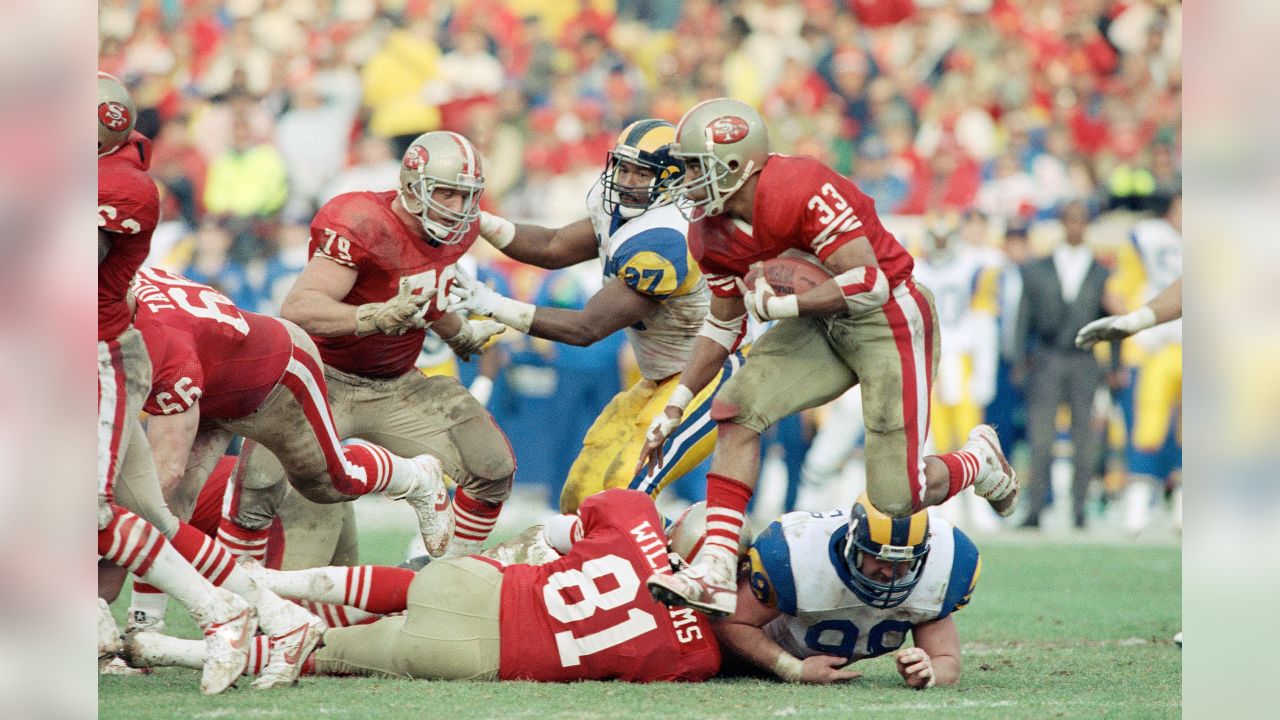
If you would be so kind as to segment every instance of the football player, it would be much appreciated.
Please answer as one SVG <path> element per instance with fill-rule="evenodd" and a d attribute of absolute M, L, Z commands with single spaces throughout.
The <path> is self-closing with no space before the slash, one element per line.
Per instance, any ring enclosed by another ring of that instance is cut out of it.
<path fill-rule="evenodd" d="M 1181 229 L 1181 195 L 1177 194 L 1167 200 L 1160 216 L 1137 222 L 1131 234 L 1132 247 L 1125 249 L 1131 261 L 1120 261 L 1121 272 L 1131 269 L 1137 280 L 1138 299 L 1145 304 L 1127 315 L 1103 318 L 1083 327 L 1078 334 L 1077 345 L 1090 348 L 1100 338 L 1119 340 L 1144 330 L 1133 338 L 1139 357 L 1134 378 L 1131 431 L 1129 435 L 1129 482 L 1126 491 L 1126 530 L 1136 534 L 1147 526 L 1153 493 L 1167 481 L 1177 487 L 1181 476 L 1182 322 L 1172 316 L 1169 300 L 1159 301 L 1159 296 L 1170 288 L 1180 316 L 1180 282 L 1183 260 L 1183 241 Z M 1180 524 L 1180 490 L 1174 489 L 1175 516 Z M 1168 321 L 1157 327 L 1157 306 Z"/>
<path fill-rule="evenodd" d="M 386 567 L 322 568 L 290 572 L 256 570 L 256 575 L 283 594 L 322 602 L 343 603 L 376 612 L 407 612 L 366 625 L 330 629 L 311 660 L 316 674 L 402 676 L 426 679 L 569 681 L 614 679 L 633 682 L 706 680 L 719 670 L 720 653 L 708 618 L 687 608 L 670 608 L 649 597 L 641 579 L 652 573 L 672 573 L 673 550 L 693 554 L 702 528 L 690 523 L 676 523 L 669 547 L 662 520 L 648 495 L 615 488 L 585 499 L 578 514 L 554 517 L 541 531 L 562 556 L 543 565 L 504 564 L 480 555 L 433 561 L 420 571 Z M 126 639 L 125 655 L 133 665 L 196 664 L 202 651 L 198 644 L 152 633 L 134 633 Z"/>
<path fill-rule="evenodd" d="M 1140 308 L 1124 315 L 1110 316 L 1098 319 L 1083 327 L 1076 337 L 1076 345 L 1082 349 L 1091 349 L 1097 342 L 1121 340 L 1151 327 L 1182 318 L 1182 278 L 1180 274 L 1171 284 Z"/>
<path fill-rule="evenodd" d="M 449 503 L 438 460 L 426 454 L 408 461 L 367 442 L 340 446 L 326 399 L 319 354 L 308 334 L 290 322 L 237 309 L 230 300 L 210 287 L 158 269 L 142 267 L 132 287 L 137 301 L 137 326 L 142 333 L 154 366 L 152 390 L 143 409 L 152 416 L 147 429 L 162 487 L 180 517 L 189 518 L 197 494 L 234 434 L 253 441 L 272 453 L 284 467 L 294 488 L 313 502 L 334 503 L 378 491 L 408 500 L 418 513 L 421 530 L 428 547 L 442 547 L 451 535 L 450 514 L 436 511 Z M 145 625 L 163 617 L 166 598 L 135 589 L 130 622 Z M 233 523 L 223 523 L 219 534 L 227 545 L 247 552 L 259 546 L 241 537 Z M 298 623 L 275 627 L 267 611 L 259 607 L 260 624 L 272 635 L 287 635 Z M 319 619 L 313 617 L 301 635 L 304 646 L 319 641 Z M 284 655 L 294 657 L 306 654 L 291 646 Z M 298 607 L 286 604 L 296 619 Z"/>
<path fill-rule="evenodd" d="M 672 204 L 668 188 L 683 172 L 683 162 L 670 154 L 675 127 L 663 120 L 647 119 L 631 123 L 619 136 L 599 180 L 587 196 L 588 217 L 557 229 L 521 224 L 481 212 L 481 236 L 509 257 L 543 268 L 561 268 L 599 257 L 607 281 L 582 310 L 538 307 L 511 299 L 463 276 L 453 286 L 464 308 L 492 317 L 517 330 L 538 337 L 583 347 L 625 328 L 643 379 L 611 400 L 589 430 L 562 489 L 560 511 L 573 513 L 584 498 L 607 488 L 628 487 L 654 495 L 708 457 L 715 443 L 715 424 L 707 414 L 716 389 L 743 363 L 741 352 L 730 353 L 715 378 L 690 401 L 681 422 L 669 435 L 666 464 L 645 473 L 635 470 L 648 420 L 667 405 L 680 383 L 680 372 L 705 321 L 709 301 L 705 280 L 688 251 L 686 239 L 688 224 Z"/>
<path fill-rule="evenodd" d="M 750 312 L 758 321 L 777 321 L 753 346 L 750 360 L 720 389 L 710 412 L 720 431 L 707 487 L 709 537 L 706 548 L 688 570 L 650 578 L 650 590 L 663 600 L 720 615 L 732 614 L 737 597 L 733 556 L 746 507 L 758 479 L 760 433 L 784 416 L 825 403 L 860 383 L 866 431 L 867 493 L 873 505 L 893 517 L 904 518 L 972 487 L 1004 516 L 1016 505 L 1017 481 L 990 426 L 974 427 L 961 450 L 936 456 L 924 455 L 932 380 L 938 353 L 937 317 L 930 292 L 912 278 L 913 258 L 880 223 L 872 200 L 845 178 L 812 158 L 770 154 L 767 129 L 757 111 L 742 102 L 723 98 L 704 101 L 685 114 L 677 128 L 674 155 L 686 161 L 686 172 L 672 188 L 677 206 L 690 221 L 689 245 L 713 293 L 708 321 L 666 409 L 653 419 L 641 463 L 660 463 L 666 436 L 678 425 L 689 402 L 714 377 L 734 347 Z M 785 254 L 826 266 L 834 278 L 797 295 L 777 296 L 762 272 L 750 288 L 743 281 L 755 263 Z"/>
<path fill-rule="evenodd" d="M 338 438 L 361 437 L 403 457 L 430 456 L 458 486 L 451 507 L 446 503 L 434 510 L 457 518 L 452 535 L 424 537 L 431 555 L 473 553 L 487 537 L 510 490 L 516 463 L 508 440 L 479 402 L 452 376 L 423 376 L 414 367 L 428 327 L 464 358 L 478 352 L 489 338 L 506 328 L 493 321 L 469 321 L 444 310 L 455 262 L 471 247 L 479 233 L 477 219 L 484 180 L 480 156 L 469 140 L 453 132 L 428 132 L 415 139 L 402 158 L 398 189 L 381 192 L 353 192 L 337 196 L 320 208 L 311 225 L 311 258 L 283 302 L 281 315 L 309 333 L 318 347 Z M 246 538 L 265 533 L 286 474 L 270 453 L 251 452 L 243 474 L 237 522 Z"/>
<path fill-rule="evenodd" d="M 151 236 L 159 219 L 159 192 L 147 171 L 152 156 L 149 140 L 133 130 L 137 111 L 126 89 L 114 76 L 98 72 L 98 457 L 97 484 L 98 554 L 163 589 L 188 608 L 206 635 L 201 688 L 205 694 L 217 694 L 231 685 L 248 663 L 246 643 L 256 628 L 255 612 L 242 600 L 225 589 L 216 588 L 183 558 L 191 553 L 175 546 L 177 527 L 160 528 L 114 502 L 123 467 L 150 468 L 150 472 L 133 473 L 140 485 L 130 491 L 160 495 L 146 437 L 137 418 L 150 386 L 151 366 L 141 334 L 132 325 L 132 312 L 127 300 L 130 280 L 149 252 Z M 106 603 L 99 600 L 100 645 L 111 642 L 114 623 Z"/>
<path fill-rule="evenodd" d="M 825 513 L 792 512 L 771 524 L 758 536 L 749 552 L 751 570 L 739 581 L 737 611 L 715 627 L 724 650 L 788 682 L 827 683 L 857 678 L 861 673 L 843 668 L 851 663 L 892 653 L 906 685 L 917 689 L 957 683 L 961 669 L 961 646 L 952 613 L 968 604 L 982 570 L 978 549 L 965 534 L 924 509 L 906 518 L 893 518 L 877 510 L 863 494 L 848 513 L 839 510 Z M 900 649 L 909 630 L 915 647 Z"/>
<path fill-rule="evenodd" d="M 953 223 L 944 220 L 930 225 L 925 234 L 923 252 L 916 256 L 915 277 L 933 293 L 937 315 L 939 340 L 937 371 L 930 409 L 930 441 L 935 452 L 944 453 L 960 450 L 965 442 L 967 431 L 982 422 L 983 411 L 994 395 L 998 345 L 996 326 L 994 288 L 991 284 L 978 285 L 985 264 L 979 249 L 961 240 L 960 231 Z M 967 513 L 977 527 L 989 530 L 999 528 L 995 516 L 987 505 L 967 491 L 950 505 L 953 518 L 961 518 Z"/>

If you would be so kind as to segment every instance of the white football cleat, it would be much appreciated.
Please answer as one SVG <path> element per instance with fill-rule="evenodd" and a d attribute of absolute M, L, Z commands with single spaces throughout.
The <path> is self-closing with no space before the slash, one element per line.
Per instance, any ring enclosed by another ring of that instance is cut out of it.
<path fill-rule="evenodd" d="M 202 668 L 201 693 L 209 695 L 218 694 L 230 687 L 243 673 L 248 664 L 251 640 L 257 627 L 256 612 L 244 600 L 223 588 L 214 588 L 207 616 L 202 623 L 206 646 L 206 652 Z"/>
<path fill-rule="evenodd" d="M 113 660 L 117 660 L 116 655 L 122 651 L 123 647 L 119 630 L 109 606 L 104 599 L 99 597 L 98 602 L 98 661 L 100 672 Z"/>
<path fill-rule="evenodd" d="M 737 594 L 736 567 L 732 560 L 714 552 L 702 552 L 695 563 L 672 574 L 655 574 L 647 580 L 646 585 L 655 599 L 669 606 L 687 606 L 715 618 L 727 617 L 735 611 Z"/>
<path fill-rule="evenodd" d="M 256 689 L 268 689 L 291 686 L 295 684 L 304 663 L 320 642 L 327 625 L 320 619 L 299 607 L 297 608 L 312 618 L 288 633 L 270 637 L 269 662 L 251 686 Z"/>
<path fill-rule="evenodd" d="M 1016 475 L 1002 451 L 997 433 L 990 425 L 977 425 L 969 434 L 967 441 L 961 450 L 973 453 L 980 458 L 980 466 L 973 484 L 974 493 L 987 500 L 998 515 L 1005 517 L 1010 516 L 1016 508 L 1019 494 L 1019 486 Z"/>
<path fill-rule="evenodd" d="M 1180 648 L 1182 648 L 1182 638 L 1184 632 L 1180 631 L 1173 636 L 1173 642 Z"/>
<path fill-rule="evenodd" d="M 415 481 L 412 487 L 401 496 L 386 495 L 391 500 L 406 500 L 418 514 L 420 532 L 427 552 L 432 558 L 440 558 L 445 554 L 454 531 L 455 521 L 449 496 L 443 478 L 444 474 L 439 460 L 430 455 L 424 454 L 408 459 L 415 472 Z"/>

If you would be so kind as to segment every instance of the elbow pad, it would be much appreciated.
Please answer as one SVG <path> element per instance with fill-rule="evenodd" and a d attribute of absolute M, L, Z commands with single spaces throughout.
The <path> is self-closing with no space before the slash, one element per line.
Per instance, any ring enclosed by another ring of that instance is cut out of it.
<path fill-rule="evenodd" d="M 720 345 L 730 352 L 734 351 L 742 341 L 746 331 L 746 314 L 730 320 L 721 320 L 708 312 L 701 329 L 699 335 L 707 338 Z"/>
<path fill-rule="evenodd" d="M 859 266 L 834 277 L 840 288 L 850 315 L 856 316 L 881 307 L 889 298 L 889 289 L 886 277 L 878 268 L 870 266 Z"/>

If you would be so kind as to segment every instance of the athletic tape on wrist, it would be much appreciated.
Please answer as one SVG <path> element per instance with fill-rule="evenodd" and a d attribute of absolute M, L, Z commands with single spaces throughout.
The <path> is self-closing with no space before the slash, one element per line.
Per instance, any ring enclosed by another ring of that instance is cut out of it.
<path fill-rule="evenodd" d="M 776 296 L 768 299 L 766 303 L 766 311 L 770 319 L 782 319 L 799 317 L 798 300 L 798 295 L 789 295 L 785 296 Z"/>
<path fill-rule="evenodd" d="M 668 402 L 668 406 L 673 406 L 677 407 L 683 412 L 687 407 L 694 397 L 694 393 L 689 388 L 682 384 L 678 384 L 674 390 Z"/>
<path fill-rule="evenodd" d="M 795 683 L 801 681 L 803 672 L 803 662 L 785 651 L 780 652 L 773 665 L 772 670 L 777 676 L 785 681 Z"/>
<path fill-rule="evenodd" d="M 515 225 L 505 218 L 482 211 L 479 222 L 482 237 L 495 249 L 502 250 L 514 240 L 515 232 Z"/>

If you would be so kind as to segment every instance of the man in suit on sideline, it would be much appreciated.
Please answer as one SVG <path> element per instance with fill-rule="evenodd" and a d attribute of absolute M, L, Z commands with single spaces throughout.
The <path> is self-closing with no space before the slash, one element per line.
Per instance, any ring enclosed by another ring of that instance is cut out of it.
<path fill-rule="evenodd" d="M 1072 494 L 1075 527 L 1084 527 L 1086 486 L 1096 467 L 1102 439 L 1092 426 L 1094 397 L 1104 375 L 1092 353 L 1075 348 L 1074 335 L 1089 322 L 1109 314 L 1104 304 L 1105 288 L 1109 273 L 1093 258 L 1093 252 L 1083 241 L 1090 217 L 1087 207 L 1079 201 L 1069 203 L 1060 211 L 1066 239 L 1050 256 L 1032 261 L 1023 267 L 1023 289 L 1014 340 L 1014 357 L 1018 359 L 1028 405 L 1027 426 L 1031 454 L 1030 471 L 1024 502 L 1029 510 L 1021 527 L 1039 527 L 1040 515 L 1046 501 L 1056 433 L 1057 408 L 1065 401 L 1070 406 L 1074 472 Z"/>

